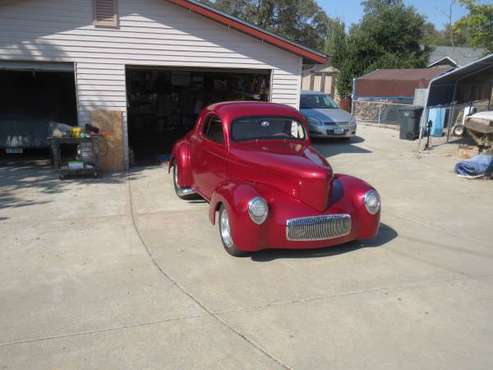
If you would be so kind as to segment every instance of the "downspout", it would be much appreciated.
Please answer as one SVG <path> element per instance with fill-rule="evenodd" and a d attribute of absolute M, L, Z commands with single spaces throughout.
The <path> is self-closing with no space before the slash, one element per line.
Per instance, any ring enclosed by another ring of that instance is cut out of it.
<path fill-rule="evenodd" d="M 78 64 L 79 63 L 75 62 L 73 63 L 74 67 L 74 75 L 75 95 L 76 100 L 77 120 L 77 126 L 82 127 L 81 122 L 80 116 L 81 114 L 81 109 L 79 101 L 79 96 L 78 77 L 77 68 Z"/>

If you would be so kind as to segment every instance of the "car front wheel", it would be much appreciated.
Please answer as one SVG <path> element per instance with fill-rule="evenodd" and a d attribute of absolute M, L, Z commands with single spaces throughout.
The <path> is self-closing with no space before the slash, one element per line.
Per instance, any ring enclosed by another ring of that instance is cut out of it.
<path fill-rule="evenodd" d="M 226 252 L 233 256 L 238 257 L 242 257 L 248 254 L 237 248 L 232 238 L 230 219 L 227 209 L 222 204 L 219 211 L 219 220 L 218 224 L 219 228 L 219 232 L 224 248 Z"/>

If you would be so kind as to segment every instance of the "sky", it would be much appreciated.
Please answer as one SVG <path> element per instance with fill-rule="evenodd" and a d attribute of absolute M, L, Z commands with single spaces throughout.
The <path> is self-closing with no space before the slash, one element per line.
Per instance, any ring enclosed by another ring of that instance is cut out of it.
<path fill-rule="evenodd" d="M 437 29 L 442 29 L 449 21 L 450 4 L 451 0 L 405 0 L 405 4 L 414 6 L 421 14 L 425 15 L 430 22 L 434 23 Z M 357 23 L 362 14 L 361 0 L 316 0 L 319 4 L 327 13 L 330 17 L 339 17 L 345 22 L 347 26 L 353 23 Z M 452 9 L 452 20 L 456 21 L 467 13 L 466 9 L 456 4 Z M 491 3 L 493 0 L 480 0 L 481 3 Z"/>

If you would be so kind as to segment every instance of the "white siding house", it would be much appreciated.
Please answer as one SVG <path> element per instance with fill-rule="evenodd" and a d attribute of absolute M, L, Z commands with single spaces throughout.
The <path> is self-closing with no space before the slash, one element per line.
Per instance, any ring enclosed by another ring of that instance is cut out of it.
<path fill-rule="evenodd" d="M 212 68 L 254 69 L 271 70 L 271 101 L 298 107 L 303 57 L 292 52 L 241 32 L 165 0 L 117 0 L 118 27 L 112 28 L 94 26 L 93 0 L 3 0 L 0 4 L 0 63 L 44 61 L 49 62 L 68 62 L 74 64 L 77 100 L 78 122 L 80 126 L 90 121 L 90 110 L 100 109 L 121 111 L 126 118 L 127 102 L 125 72 L 125 66 L 164 66 Z"/>

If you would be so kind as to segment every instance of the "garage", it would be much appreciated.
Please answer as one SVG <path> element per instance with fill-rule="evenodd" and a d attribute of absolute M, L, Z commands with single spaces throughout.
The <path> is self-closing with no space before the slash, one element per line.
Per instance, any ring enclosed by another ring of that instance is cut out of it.
<path fill-rule="evenodd" d="M 140 164 L 154 163 L 160 160 L 167 159 L 174 143 L 192 128 L 202 108 L 211 104 L 222 101 L 245 100 L 268 101 L 270 96 L 270 86 L 271 70 L 265 70 L 196 68 L 145 68 L 128 66 L 126 70 L 126 75 L 128 111 L 128 135 L 131 163 Z"/>
<path fill-rule="evenodd" d="M 265 100 L 298 108 L 303 66 L 329 63 L 326 55 L 217 10 L 203 3 L 191 0 L 97 0 L 88 3 L 57 0 L 42 2 L 33 0 L 15 1 L 0 5 L 3 20 L 0 24 L 0 44 L 0 64 L 12 63 L 7 79 L 0 75 L 1 84 L 9 87 L 1 93 L 14 99 L 19 98 L 13 86 L 21 86 L 32 92 L 37 99 L 20 98 L 12 105 L 23 112 L 84 127 L 87 123 L 99 127 L 108 142 L 109 152 L 102 162 L 103 171 L 120 171 L 132 164 L 157 163 L 168 155 L 174 142 L 192 127 L 200 109 L 205 105 L 224 100 Z"/>
<path fill-rule="evenodd" d="M 41 159 L 49 157 L 48 142 L 47 138 L 50 132 L 50 124 L 55 121 L 72 125 L 77 125 L 77 115 L 76 92 L 74 76 L 73 63 L 8 62 L 0 62 L 0 154 L 4 160 Z"/>

